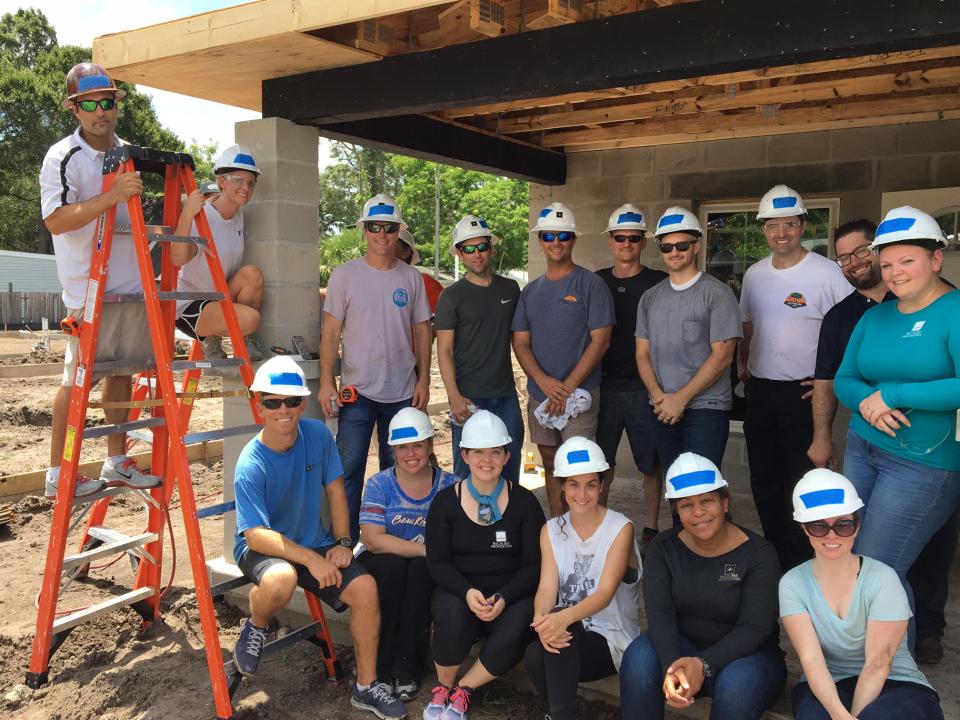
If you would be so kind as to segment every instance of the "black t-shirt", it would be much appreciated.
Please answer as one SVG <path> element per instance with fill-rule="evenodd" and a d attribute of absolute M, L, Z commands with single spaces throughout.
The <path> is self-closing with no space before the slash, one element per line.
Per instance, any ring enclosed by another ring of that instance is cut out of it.
<path fill-rule="evenodd" d="M 499 592 L 508 604 L 535 594 L 539 582 L 540 566 L 539 534 L 545 520 L 543 511 L 535 496 L 527 489 L 507 481 L 505 491 L 509 493 L 509 500 L 501 520 L 489 525 L 479 525 L 465 515 L 460 502 L 460 492 L 468 492 L 462 482 L 444 489 L 436 495 L 429 509 L 425 536 L 429 571 L 435 582 L 453 595 L 463 599 L 470 588 L 477 588 L 487 597 Z"/>
<path fill-rule="evenodd" d="M 516 389 L 510 352 L 510 329 L 520 290 L 517 281 L 493 274 L 491 285 L 485 287 L 477 285 L 463 278 L 443 291 L 436 305 L 434 324 L 437 331 L 454 330 L 454 358 L 457 385 L 461 394 L 471 399 L 509 397 L 516 394 Z"/>
<path fill-rule="evenodd" d="M 673 528 L 658 534 L 650 546 L 644 561 L 643 591 L 650 638 L 664 668 L 680 657 L 680 634 L 690 640 L 715 673 L 734 660 L 751 654 L 762 648 L 775 648 L 778 641 L 778 589 L 780 570 L 776 551 L 771 543 L 752 531 L 740 527 L 749 539 L 728 553 L 714 557 L 704 557 L 691 551 L 678 536 L 678 530 Z"/>
<path fill-rule="evenodd" d="M 638 304 L 643 293 L 668 277 L 667 273 L 645 267 L 641 272 L 631 278 L 619 278 L 614 275 L 613 267 L 600 269 L 597 273 L 604 281 L 613 295 L 616 321 L 613 330 L 610 345 L 602 360 L 601 367 L 602 374 L 601 387 L 611 390 L 634 391 L 644 391 L 645 387 L 639 377 L 636 362 L 636 340 L 635 335 Z"/>
<path fill-rule="evenodd" d="M 826 313 L 822 321 L 818 343 L 814 378 L 821 380 L 833 380 L 839 368 L 849 340 L 856 325 L 864 314 L 877 303 L 855 289 L 851 294 L 839 302 Z M 884 302 L 897 297 L 889 290 L 884 298 Z"/>

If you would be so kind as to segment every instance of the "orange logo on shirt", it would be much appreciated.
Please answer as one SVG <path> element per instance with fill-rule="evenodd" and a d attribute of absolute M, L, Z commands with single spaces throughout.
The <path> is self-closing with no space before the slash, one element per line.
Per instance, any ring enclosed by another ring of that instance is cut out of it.
<path fill-rule="evenodd" d="M 788 295 L 784 301 L 784 304 L 794 309 L 806 307 L 807 302 L 804 296 L 800 293 L 795 292 Z"/>
<path fill-rule="evenodd" d="M 566 295 L 562 298 L 563 302 L 570 303 L 576 303 L 578 300 L 576 296 L 571 294 L 567 294 L 569 295 Z"/>

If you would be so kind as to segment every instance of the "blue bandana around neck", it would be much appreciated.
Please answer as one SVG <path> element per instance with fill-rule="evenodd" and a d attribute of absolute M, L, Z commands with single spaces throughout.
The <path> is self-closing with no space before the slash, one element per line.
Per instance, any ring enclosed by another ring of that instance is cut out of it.
<path fill-rule="evenodd" d="M 488 495 L 481 495 L 472 483 L 472 475 L 468 475 L 465 482 L 468 490 L 471 495 L 478 504 L 477 520 L 484 525 L 489 525 L 498 522 L 503 518 L 497 500 L 504 486 L 504 477 L 500 477 L 497 484 L 492 493 Z"/>

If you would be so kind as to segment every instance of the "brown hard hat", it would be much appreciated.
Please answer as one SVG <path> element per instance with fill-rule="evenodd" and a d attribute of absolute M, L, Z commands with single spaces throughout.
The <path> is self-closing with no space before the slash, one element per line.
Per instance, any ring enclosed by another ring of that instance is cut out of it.
<path fill-rule="evenodd" d="M 115 99 L 120 100 L 126 95 L 126 91 L 118 88 L 103 67 L 91 62 L 84 62 L 76 65 L 69 71 L 66 78 L 67 98 L 62 102 L 63 108 L 70 108 L 76 99 L 88 94 L 106 91 L 111 91 L 115 93 Z"/>

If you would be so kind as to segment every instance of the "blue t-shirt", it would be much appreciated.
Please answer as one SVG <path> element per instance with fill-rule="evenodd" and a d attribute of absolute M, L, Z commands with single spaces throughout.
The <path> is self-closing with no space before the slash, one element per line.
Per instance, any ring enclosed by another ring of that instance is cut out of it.
<path fill-rule="evenodd" d="M 397 482 L 395 466 L 371 476 L 366 482 L 363 494 L 359 518 L 360 525 L 369 524 L 385 527 L 387 534 L 409 541 L 425 543 L 426 520 L 431 502 L 439 491 L 457 482 L 458 478 L 451 473 L 435 468 L 432 489 L 426 497 L 418 500 L 411 498 L 404 493 Z"/>
<path fill-rule="evenodd" d="M 921 310 L 908 314 L 900 312 L 897 302 L 885 302 L 868 310 L 855 327 L 834 382 L 835 392 L 840 401 L 853 411 L 850 428 L 863 439 L 896 456 L 921 464 L 952 471 L 960 470 L 960 444 L 956 440 L 956 411 L 960 406 L 960 291 L 952 290 Z M 868 424 L 858 412 L 859 403 L 878 389 L 887 407 L 898 408 L 906 414 L 912 425 L 899 428 L 893 438 Z"/>
<path fill-rule="evenodd" d="M 827 602 L 813 572 L 813 561 L 808 561 L 790 570 L 779 582 L 780 617 L 802 614 L 809 615 L 819 640 L 827 667 L 834 682 L 861 674 L 865 663 L 865 647 L 868 621 L 906 621 L 912 615 L 906 593 L 896 573 L 888 566 L 870 557 L 863 556 L 861 569 L 845 617 L 841 619 Z M 893 658 L 889 679 L 917 683 L 931 687 L 908 651 L 906 631 Z"/>
<path fill-rule="evenodd" d="M 550 377 L 561 380 L 565 379 L 577 364 L 591 341 L 591 331 L 613 325 L 615 321 L 613 297 L 607 285 L 598 275 L 576 265 L 569 274 L 555 281 L 550 280 L 544 275 L 535 279 L 522 290 L 510 329 L 515 332 L 529 332 L 531 336 L 531 349 L 539 365 Z M 601 362 L 592 371 L 579 386 L 588 391 L 598 386 L 601 379 Z M 528 378 L 527 389 L 539 403 L 547 397 L 532 379 Z"/>
<path fill-rule="evenodd" d="M 343 475 L 341 461 L 331 433 L 322 421 L 314 419 L 301 419 L 298 424 L 298 434 L 294 445 L 285 452 L 277 452 L 267 447 L 256 437 L 250 440 L 238 456 L 235 473 L 236 520 L 237 524 L 234 557 L 238 563 L 248 549 L 243 532 L 257 526 L 271 529 L 302 546 L 315 550 L 333 545 L 335 540 L 323 525 L 321 515 L 326 504 L 325 486 Z"/>

